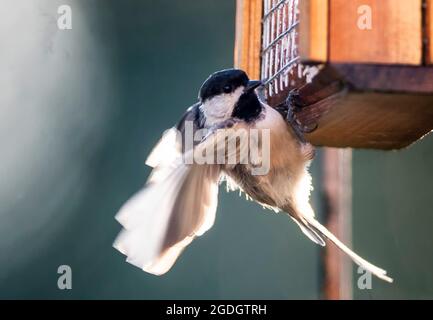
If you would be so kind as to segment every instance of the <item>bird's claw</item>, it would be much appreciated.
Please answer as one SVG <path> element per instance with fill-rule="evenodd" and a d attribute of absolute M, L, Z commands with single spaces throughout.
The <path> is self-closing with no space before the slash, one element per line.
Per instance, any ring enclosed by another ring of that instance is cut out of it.
<path fill-rule="evenodd" d="M 315 124 L 308 126 L 301 126 L 301 128 L 302 132 L 307 133 L 311 133 L 315 131 L 318 127 L 318 125 L 316 122 Z"/>
<path fill-rule="evenodd" d="M 296 123 L 296 118 L 295 113 L 299 111 L 300 107 L 298 105 L 297 100 L 299 100 L 299 91 L 296 89 L 294 89 L 290 91 L 288 96 L 286 100 L 287 110 L 287 121 L 292 124 Z"/>
<path fill-rule="evenodd" d="M 286 120 L 290 123 L 297 133 L 298 135 L 302 135 L 306 133 L 310 133 L 316 130 L 318 126 L 317 123 L 311 126 L 305 126 L 299 122 L 296 116 L 297 113 L 301 110 L 303 106 L 301 102 L 299 91 L 298 89 L 294 89 L 289 92 L 289 94 L 286 100 L 287 109 L 287 113 Z"/>

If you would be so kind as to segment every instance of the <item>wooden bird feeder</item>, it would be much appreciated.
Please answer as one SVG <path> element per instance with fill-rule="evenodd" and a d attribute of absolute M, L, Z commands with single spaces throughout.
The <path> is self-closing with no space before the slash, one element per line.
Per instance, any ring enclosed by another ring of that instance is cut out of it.
<path fill-rule="evenodd" d="M 284 101 L 291 90 L 298 89 L 299 93 L 296 103 L 302 108 L 298 115 L 298 120 L 308 126 L 317 121 L 318 129 L 307 136 L 307 140 L 318 146 L 388 149 L 404 148 L 433 130 L 433 0 L 237 0 L 237 9 L 235 65 L 247 71 L 251 78 L 260 78 L 266 81 L 266 97 L 269 104 L 275 107 Z"/>
<path fill-rule="evenodd" d="M 433 0 L 237 0 L 235 66 L 243 69 L 253 78 L 266 80 L 264 95 L 268 103 L 276 108 L 285 101 L 292 90 L 297 90 L 294 101 L 300 110 L 297 114 L 298 121 L 307 126 L 318 124 L 317 130 L 305 136 L 315 146 L 366 148 L 389 150 L 404 148 L 433 130 Z M 323 214 L 327 227 L 342 240 L 349 244 L 351 239 L 351 149 L 323 148 L 321 161 L 323 174 L 321 184 L 325 202 Z M 324 274 L 323 289 L 324 297 L 331 299 L 349 299 L 352 295 L 352 265 L 332 246 L 327 246 L 323 258 Z"/>

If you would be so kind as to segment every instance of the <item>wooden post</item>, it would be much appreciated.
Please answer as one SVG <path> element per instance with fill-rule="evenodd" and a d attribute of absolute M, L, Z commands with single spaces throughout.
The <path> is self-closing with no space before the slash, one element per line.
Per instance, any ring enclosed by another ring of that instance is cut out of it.
<path fill-rule="evenodd" d="M 350 246 L 351 241 L 352 177 L 352 153 L 350 149 L 341 149 L 325 148 L 323 151 L 323 185 L 325 192 L 326 224 L 327 228 L 343 241 L 346 245 Z M 334 245 L 328 241 L 325 251 L 324 262 L 325 275 L 324 288 L 324 295 L 326 299 L 334 300 L 341 299 L 352 299 L 352 261 L 347 257 Z"/>
<path fill-rule="evenodd" d="M 328 34 L 329 24 L 328 19 L 329 15 L 328 8 L 328 0 L 303 0 L 299 3 L 300 9 L 299 45 L 299 54 L 302 61 L 317 62 L 326 62 L 328 59 Z"/>
<path fill-rule="evenodd" d="M 261 40 L 262 24 L 261 24 L 263 5 L 263 0 L 237 0 L 236 5 L 236 32 L 234 62 L 235 67 L 244 70 L 248 75 L 250 79 L 260 79 L 260 65 L 261 61 L 260 57 L 261 51 Z"/>

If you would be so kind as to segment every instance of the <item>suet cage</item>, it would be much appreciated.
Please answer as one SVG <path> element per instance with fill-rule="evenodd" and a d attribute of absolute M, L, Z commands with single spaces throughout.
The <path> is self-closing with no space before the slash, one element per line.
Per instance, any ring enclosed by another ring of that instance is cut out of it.
<path fill-rule="evenodd" d="M 307 126 L 318 124 L 317 130 L 306 135 L 307 140 L 317 146 L 344 148 L 362 148 L 388 150 L 405 148 L 433 130 L 433 0 L 237 0 L 235 65 L 247 71 L 251 78 L 259 78 L 265 81 L 264 97 L 271 106 L 277 107 L 285 101 L 290 91 L 294 90 L 298 93 L 295 103 L 299 106 L 298 121 Z M 343 238 L 350 238 L 351 156 L 350 149 L 336 149 L 324 148 L 324 174 L 323 183 L 328 199 L 328 227 Z M 348 298 L 351 279 L 348 267 L 332 248 L 328 248 L 325 259 L 326 278 L 325 289 L 327 298 Z"/>

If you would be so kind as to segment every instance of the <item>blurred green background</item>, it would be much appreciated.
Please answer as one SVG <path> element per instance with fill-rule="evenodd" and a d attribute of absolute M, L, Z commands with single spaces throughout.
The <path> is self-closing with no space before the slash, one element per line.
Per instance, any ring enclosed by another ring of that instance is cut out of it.
<path fill-rule="evenodd" d="M 373 279 L 373 290 L 360 290 L 356 287 L 358 275 L 355 268 L 353 297 L 361 299 L 433 299 L 433 173 L 431 167 L 433 163 L 433 136 L 430 135 L 404 150 L 387 152 L 375 151 L 355 151 L 353 158 L 353 244 L 358 253 L 363 254 L 386 270 L 394 279 L 394 284 L 390 285 L 381 281 Z"/>
<path fill-rule="evenodd" d="M 286 216 L 275 214 L 222 189 L 216 223 L 210 231 L 192 243 L 167 275 L 158 277 L 147 274 L 124 261 L 124 257 L 111 246 L 121 226 L 113 219 L 120 206 L 143 185 L 150 171 L 144 164 L 145 158 L 164 130 L 175 124 L 187 107 L 196 102 L 199 87 L 210 73 L 233 65 L 235 1 L 210 0 L 152 1 L 136 0 L 12 1 L 1 0 L 2 39 L 8 44 L 0 51 L 1 63 L 8 73 L 0 76 L 3 82 L 11 81 L 2 113 L 14 113 L 13 122 L 1 121 L 2 147 L 11 159 L 0 166 L 7 177 L 1 184 L 0 259 L 0 298 L 148 299 L 283 298 L 318 298 L 320 270 L 318 248 L 303 237 L 297 226 Z M 70 4 L 73 15 L 73 30 L 61 31 L 57 28 L 57 7 L 62 4 Z M 57 267 L 63 264 L 72 266 L 73 289 L 62 291 L 57 288 Z"/>
<path fill-rule="evenodd" d="M 0 0 L 0 85 L 0 160 L 0 298 L 77 299 L 314 299 L 322 297 L 321 250 L 302 235 L 292 221 L 283 215 L 277 215 L 239 197 L 237 193 L 227 194 L 222 187 L 216 223 L 210 231 L 190 245 L 169 273 L 162 277 L 149 275 L 126 263 L 123 256 L 111 247 L 120 227 L 113 218 L 120 206 L 143 185 L 150 170 L 144 165 L 145 158 L 164 130 L 176 123 L 187 107 L 195 102 L 199 86 L 211 72 L 233 66 L 235 0 L 229 0 L 67 0 Z M 356 151 L 354 155 L 354 247 L 381 266 L 388 268 L 397 283 L 391 286 L 374 280 L 373 290 L 363 291 L 354 288 L 354 298 L 433 298 L 431 217 L 433 200 L 430 168 L 433 158 L 433 140 L 430 136 L 410 149 L 396 153 Z M 66 3 L 72 7 L 72 30 L 58 30 L 57 25 L 57 7 Z M 313 199 L 320 217 L 322 192 L 320 185 L 320 153 L 312 168 L 315 188 Z M 57 268 L 64 264 L 72 267 L 72 290 L 59 290 Z"/>

